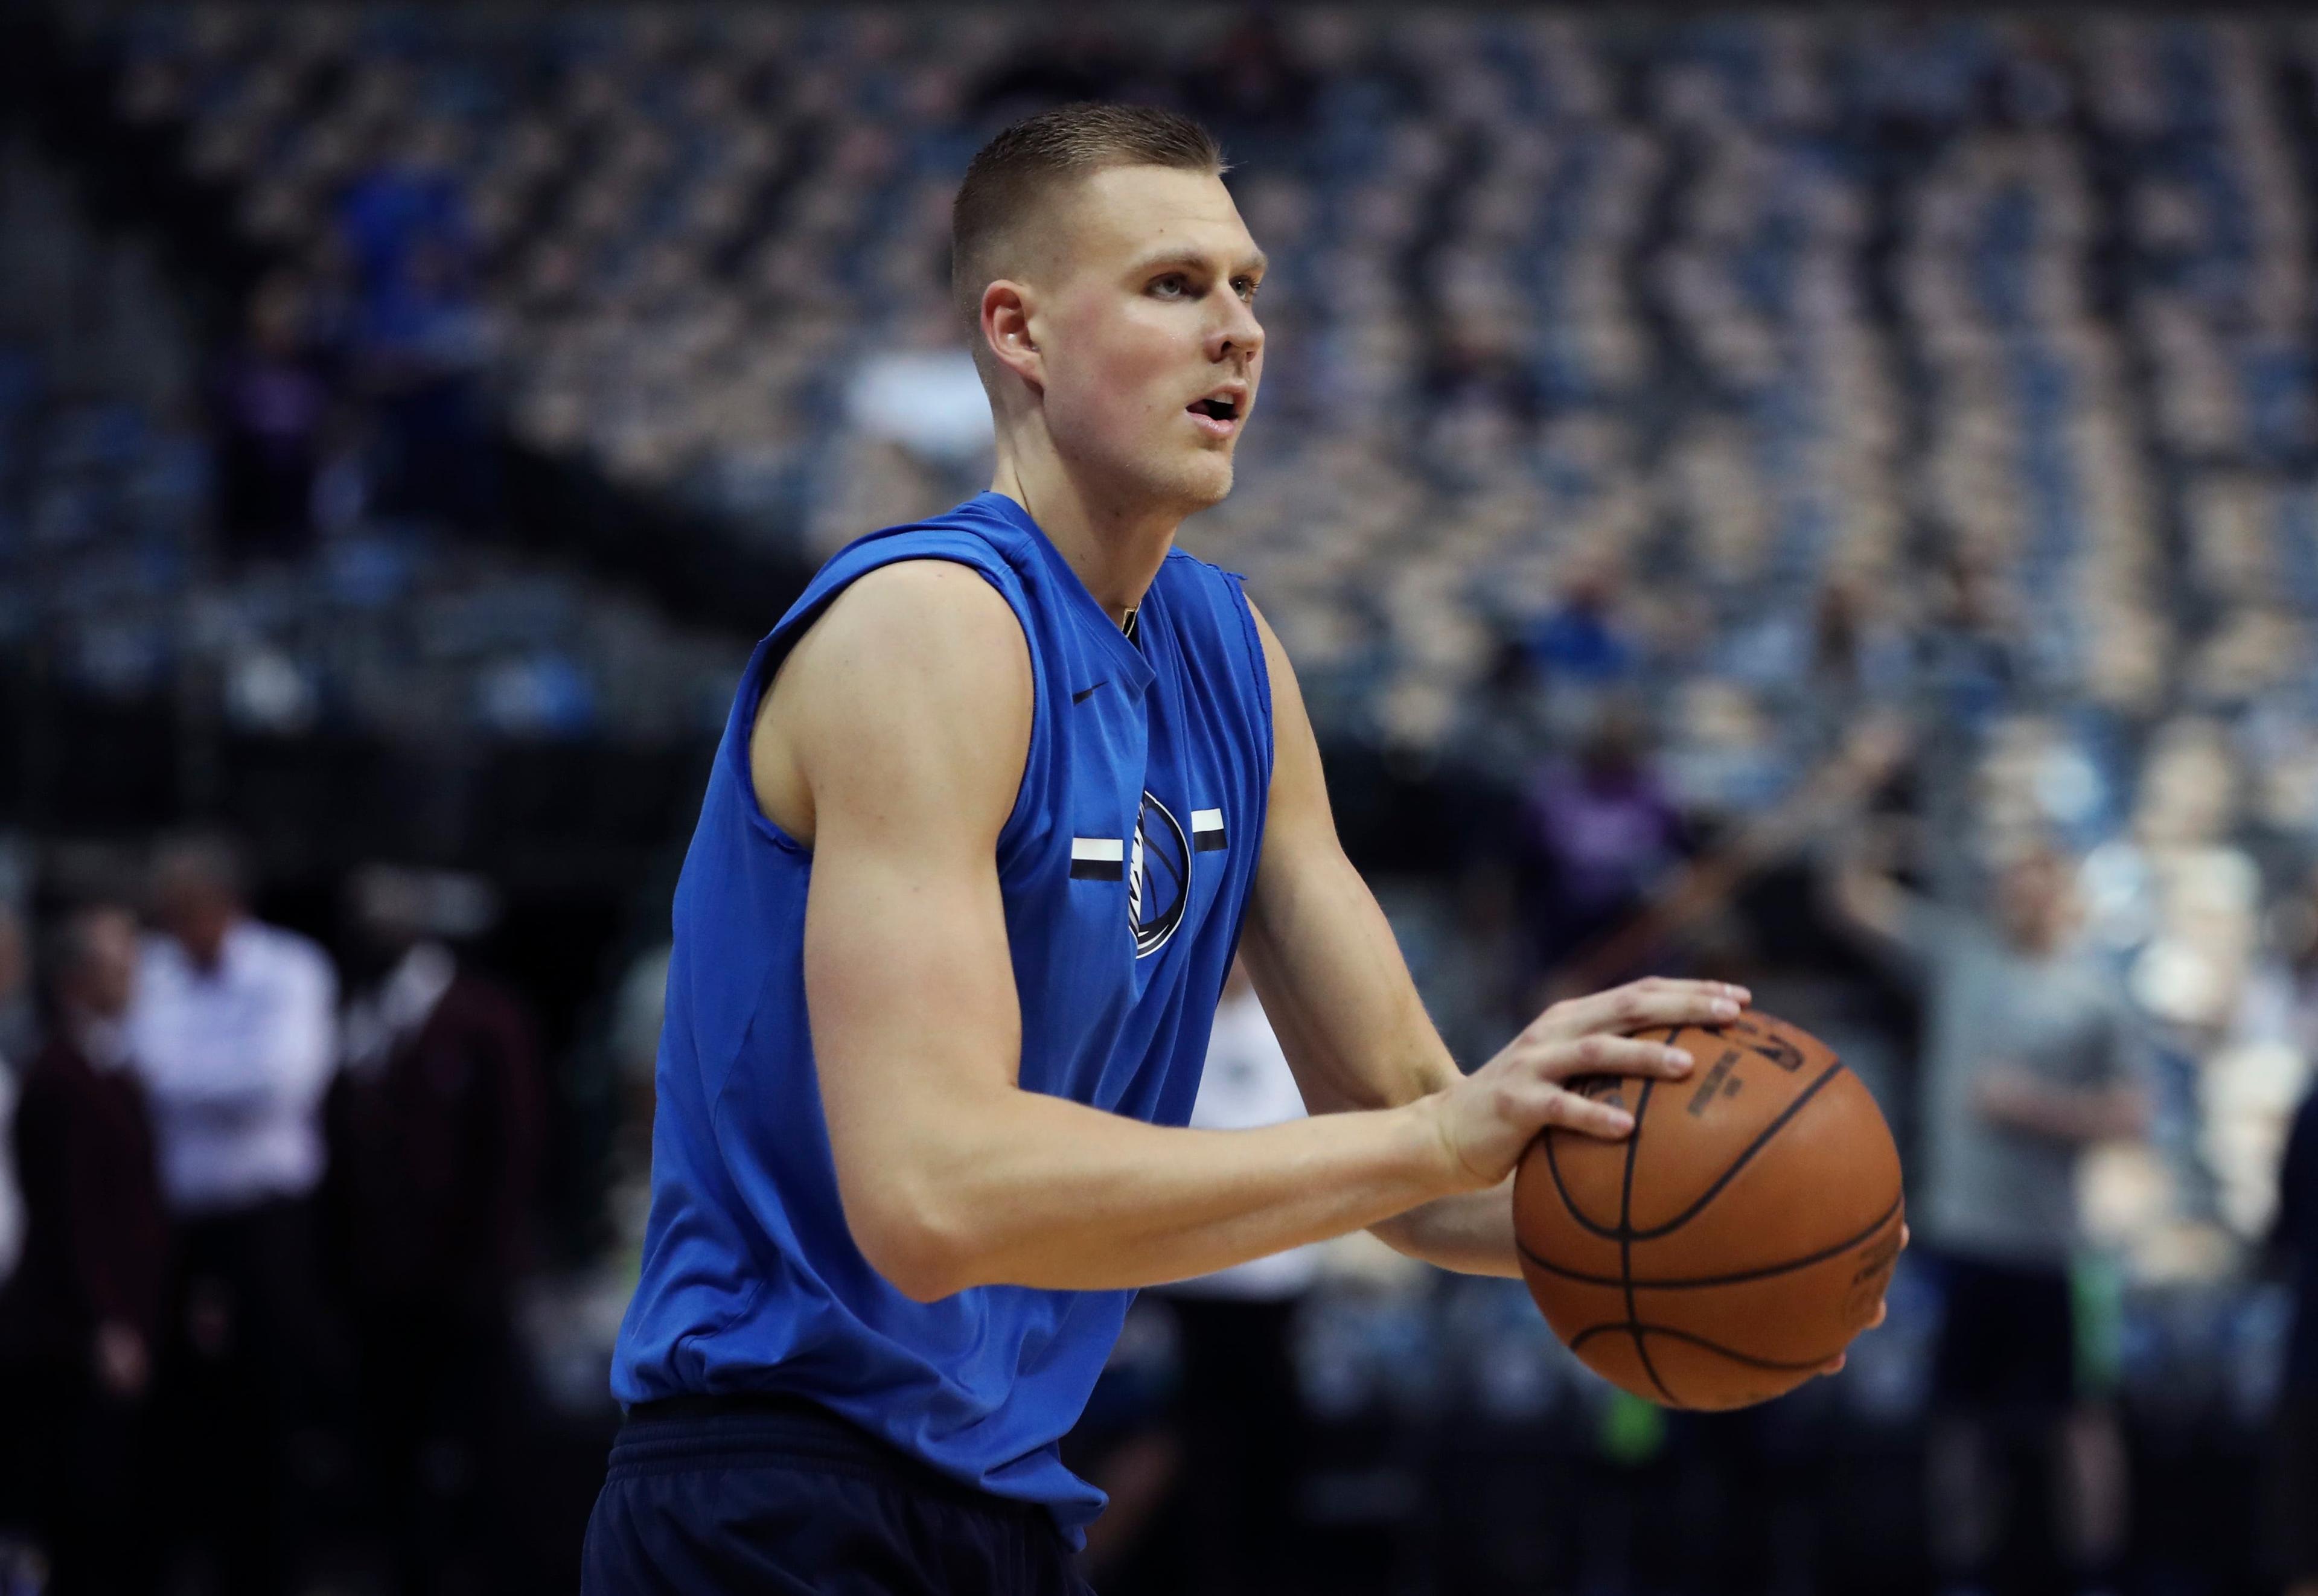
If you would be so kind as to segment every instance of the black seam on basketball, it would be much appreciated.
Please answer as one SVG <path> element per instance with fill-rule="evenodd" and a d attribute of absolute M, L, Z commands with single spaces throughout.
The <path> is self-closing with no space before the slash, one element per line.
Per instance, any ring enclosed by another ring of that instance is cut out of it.
<path fill-rule="evenodd" d="M 1630 1231 L 1631 1240 L 1654 1240 L 1670 1233 L 1694 1218 L 1828 1082 L 1845 1070 L 1840 1061 L 1832 1063 L 1774 1118 L 1690 1206 L 1665 1224 L 1648 1230 Z"/>
<path fill-rule="evenodd" d="M 1620 1224 L 1620 1260 L 1628 1322 L 1635 1327 L 1634 1340 L 1636 1351 L 1645 1371 L 1668 1404 L 1681 1407 L 1657 1370 L 1640 1330 L 1631 1274 L 1631 1197 L 1640 1142 L 1654 1082 L 1646 1079 L 1641 1085 L 1627 1145 L 1622 1190 Z"/>
<path fill-rule="evenodd" d="M 1550 1172 L 1567 1212 L 1587 1233 L 1604 1239 L 1618 1240 L 1622 1233 L 1619 1227 L 1605 1227 L 1595 1221 L 1579 1207 L 1565 1183 L 1559 1167 L 1553 1135 L 1549 1129 L 1543 1135 Z"/>
<path fill-rule="evenodd" d="M 1594 1325 L 1574 1336 L 1568 1344 L 1574 1353 L 1587 1340 L 1604 1332 L 1622 1331 L 1632 1333 L 1638 1342 L 1647 1335 L 1663 1335 L 1681 1340 L 1747 1366 L 1784 1372 L 1806 1371 L 1819 1368 L 1837 1355 L 1832 1351 L 1822 1357 L 1791 1362 L 1755 1357 L 1681 1329 L 1637 1321 L 1613 1321 Z"/>
<path fill-rule="evenodd" d="M 1900 1209 L 1902 1198 L 1896 1196 L 1890 1206 L 1871 1224 L 1853 1236 L 1807 1256 L 1778 1264 L 1718 1276 L 1655 1279 L 1644 1278 L 1623 1280 L 1619 1278 L 1575 1270 L 1541 1258 L 1517 1240 L 1517 1247 L 1526 1260 L 1550 1274 L 1586 1284 L 1611 1287 L 1630 1286 L 1636 1289 L 1670 1290 L 1713 1287 L 1747 1282 L 1770 1278 L 1821 1262 L 1863 1242 L 1886 1226 Z"/>
<path fill-rule="evenodd" d="M 1542 1133 L 1550 1171 L 1566 1211 L 1587 1233 L 1606 1240 L 1619 1240 L 1626 1232 L 1622 1217 L 1618 1226 L 1605 1226 L 1595 1220 L 1579 1206 L 1567 1186 L 1559 1170 L 1554 1139 L 1550 1130 Z M 1670 1046 L 1686 1027 L 1676 1026 L 1669 1027 L 1649 1027 L 1652 1030 L 1665 1028 L 1668 1032 L 1667 1042 Z M 1639 1038 L 1648 1038 L 1649 1030 L 1634 1034 Z"/>

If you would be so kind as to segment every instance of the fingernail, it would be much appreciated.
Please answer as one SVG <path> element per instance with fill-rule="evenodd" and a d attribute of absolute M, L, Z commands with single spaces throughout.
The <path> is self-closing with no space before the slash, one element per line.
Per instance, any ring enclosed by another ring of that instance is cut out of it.
<path fill-rule="evenodd" d="M 1746 987 L 1730 983 L 1724 983 L 1724 990 L 1741 1002 L 1751 1000 L 1751 991 Z"/>
<path fill-rule="evenodd" d="M 1678 1072 L 1686 1071 L 1694 1063 L 1693 1056 L 1685 1050 L 1675 1047 L 1661 1048 L 1662 1057 L 1667 1064 Z"/>
<path fill-rule="evenodd" d="M 1610 1110 L 1606 1116 L 1606 1121 L 1611 1129 L 1621 1134 L 1631 1132 L 1634 1122 L 1631 1114 L 1620 1110 Z"/>
<path fill-rule="evenodd" d="M 1736 1001 L 1727 999 L 1721 999 L 1713 1001 L 1710 1007 L 1717 1018 L 1735 1018 L 1739 1011 L 1739 1004 Z"/>

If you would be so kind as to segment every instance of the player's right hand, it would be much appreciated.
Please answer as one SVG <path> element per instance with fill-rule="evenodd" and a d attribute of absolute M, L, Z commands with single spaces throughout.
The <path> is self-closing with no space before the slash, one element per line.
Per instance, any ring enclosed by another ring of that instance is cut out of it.
<path fill-rule="evenodd" d="M 1667 1026 L 1715 1026 L 1736 1018 L 1750 994 L 1727 983 L 1654 978 L 1552 1005 L 1479 1071 L 1424 1101 L 1435 1118 L 1452 1179 L 1478 1190 L 1505 1179 L 1539 1131 L 1553 1125 L 1614 1141 L 1631 1133 L 1633 1117 L 1622 1107 L 1570 1090 L 1566 1082 L 1586 1077 L 1615 1074 L 1672 1080 L 1686 1074 L 1694 1063 L 1685 1050 L 1631 1036 L 1631 1032 Z"/>

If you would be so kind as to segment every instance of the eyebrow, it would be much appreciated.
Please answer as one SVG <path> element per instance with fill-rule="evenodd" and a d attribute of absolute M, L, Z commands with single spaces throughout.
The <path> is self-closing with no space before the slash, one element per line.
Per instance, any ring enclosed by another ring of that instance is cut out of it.
<path fill-rule="evenodd" d="M 1163 267 L 1172 266 L 1204 271 L 1210 266 L 1210 258 L 1196 251 L 1178 250 L 1166 252 L 1136 262 L 1131 269 L 1132 274 L 1137 275 Z M 1259 248 L 1251 256 L 1244 257 L 1229 274 L 1235 275 L 1250 272 L 1262 273 L 1268 269 L 1268 257 Z"/>

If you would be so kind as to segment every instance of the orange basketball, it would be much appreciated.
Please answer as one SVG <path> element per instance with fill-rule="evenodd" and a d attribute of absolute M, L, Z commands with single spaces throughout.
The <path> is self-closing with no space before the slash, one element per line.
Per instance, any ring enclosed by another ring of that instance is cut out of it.
<path fill-rule="evenodd" d="M 1871 1095 L 1823 1043 L 1794 1027 L 1753 1012 L 1727 1026 L 1642 1032 L 1688 1050 L 1697 1066 L 1681 1081 L 1597 1077 L 1579 1086 L 1587 1096 L 1629 1107 L 1636 1126 L 1622 1142 L 1550 1129 L 1529 1148 L 1515 1176 L 1514 1215 L 1527 1285 L 1553 1330 L 1591 1368 L 1632 1394 L 1667 1406 L 1722 1410 L 1762 1402 L 1792 1389 L 1835 1356 L 1872 1320 L 1902 1242 L 1900 1165 L 1891 1133 Z"/>

